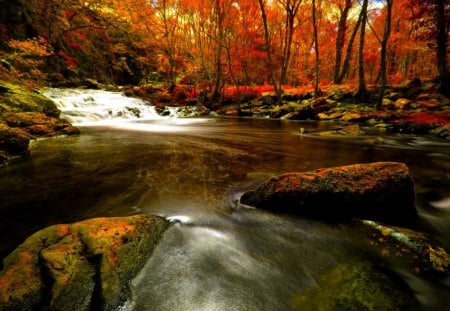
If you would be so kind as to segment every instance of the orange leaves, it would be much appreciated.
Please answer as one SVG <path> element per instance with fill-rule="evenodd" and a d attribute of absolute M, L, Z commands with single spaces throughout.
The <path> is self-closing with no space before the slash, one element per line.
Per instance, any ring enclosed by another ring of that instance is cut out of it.
<path fill-rule="evenodd" d="M 9 40 L 7 43 L 9 47 L 18 51 L 24 54 L 24 55 L 44 57 L 51 55 L 51 48 L 47 41 L 41 37 L 39 37 L 21 41 L 22 40 Z"/>

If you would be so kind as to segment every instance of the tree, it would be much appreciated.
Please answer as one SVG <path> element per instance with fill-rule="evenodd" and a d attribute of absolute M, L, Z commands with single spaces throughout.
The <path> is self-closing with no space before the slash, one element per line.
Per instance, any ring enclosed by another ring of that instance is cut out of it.
<path fill-rule="evenodd" d="M 350 68 L 350 63 L 352 56 L 352 51 L 354 42 L 362 21 L 363 14 L 362 10 L 359 15 L 355 26 L 354 27 L 347 45 L 346 54 L 339 76 L 338 80 L 334 83 L 342 83 L 343 80 L 348 73 L 348 72 Z"/>
<path fill-rule="evenodd" d="M 333 80 L 334 83 L 341 83 L 342 79 L 340 78 L 341 74 L 342 51 L 344 47 L 345 43 L 345 37 L 347 29 L 347 22 L 348 14 L 352 6 L 353 2 L 352 0 L 345 0 L 343 7 L 340 4 L 338 7 L 340 14 L 338 25 L 336 42 L 335 53 L 335 60 Z"/>
<path fill-rule="evenodd" d="M 282 44 L 281 72 L 280 75 L 280 85 L 287 84 L 287 73 L 289 66 L 291 56 L 291 52 L 292 42 L 295 30 L 295 18 L 302 2 L 302 0 L 277 0 L 283 7 L 285 11 L 285 23 L 284 36 Z"/>
<path fill-rule="evenodd" d="M 379 87 L 379 91 L 377 103 L 377 109 L 381 109 L 383 99 L 387 83 L 387 66 L 386 62 L 387 46 L 390 35 L 391 29 L 391 16 L 392 10 L 393 0 L 386 0 L 386 7 L 385 5 L 386 13 L 386 18 L 384 31 L 383 36 L 381 43 L 380 62 L 380 75 L 381 81 Z"/>
<path fill-rule="evenodd" d="M 267 56 L 267 63 L 269 74 L 270 79 L 272 84 L 274 88 L 275 95 L 278 101 L 281 99 L 281 86 L 276 82 L 275 75 L 273 67 L 273 63 L 271 49 L 271 39 L 268 24 L 265 6 L 265 0 L 258 0 L 260 8 L 261 14 L 264 30 L 265 45 L 265 49 Z"/>
<path fill-rule="evenodd" d="M 367 19 L 367 14 L 368 0 L 363 0 L 361 11 L 361 18 L 360 35 L 358 53 L 358 89 L 356 93 L 358 97 L 363 97 L 366 93 L 365 73 L 364 70 L 364 49 L 365 31 Z"/>
<path fill-rule="evenodd" d="M 318 36 L 317 21 L 315 0 L 312 0 L 312 13 L 313 27 L 313 31 L 315 58 L 315 69 L 314 90 L 314 97 L 317 97 L 319 93 L 319 55 Z"/>

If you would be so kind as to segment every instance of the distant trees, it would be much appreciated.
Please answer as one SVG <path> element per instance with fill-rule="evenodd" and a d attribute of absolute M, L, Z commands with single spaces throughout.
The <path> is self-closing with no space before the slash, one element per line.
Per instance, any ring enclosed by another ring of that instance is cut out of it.
<path fill-rule="evenodd" d="M 39 54 L 47 65 L 48 72 L 57 71 L 68 77 L 92 77 L 117 83 L 137 83 L 142 80 L 165 83 L 172 91 L 178 83 L 193 84 L 205 94 L 219 100 L 226 84 L 238 85 L 271 84 L 279 98 L 285 85 L 352 82 L 357 84 L 359 93 L 364 94 L 367 83 L 379 82 L 380 92 L 390 83 L 413 76 L 440 76 L 442 87 L 448 86 L 448 23 L 449 7 L 444 0 L 421 1 L 417 0 L 257 0 L 102 0 L 83 1 L 79 0 L 19 0 L 28 35 L 36 42 L 44 42 L 48 53 Z M 8 49 L 8 53 L 16 51 L 26 58 L 23 48 L 31 45 L 17 41 L 27 41 L 10 28 L 19 26 L 0 15 L 0 35 L 6 42 L 0 49 Z"/>

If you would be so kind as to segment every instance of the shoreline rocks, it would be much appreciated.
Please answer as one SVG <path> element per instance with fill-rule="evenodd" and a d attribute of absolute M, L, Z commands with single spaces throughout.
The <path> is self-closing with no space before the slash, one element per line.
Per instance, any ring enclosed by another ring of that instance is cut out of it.
<path fill-rule="evenodd" d="M 339 167 L 320 169 L 315 171 L 296 173 L 288 173 L 271 178 L 255 190 L 244 193 L 241 198 L 240 203 L 277 212 L 287 212 L 332 221 L 354 218 L 377 220 L 389 223 L 411 223 L 415 222 L 417 215 L 415 200 L 414 183 L 405 164 L 394 162 L 378 162 L 366 164 L 358 164 Z"/>
<path fill-rule="evenodd" d="M 166 219 L 157 216 L 136 215 L 128 217 L 96 218 L 70 224 L 54 225 L 37 232 L 28 238 L 3 261 L 3 269 L 0 273 L 0 309 L 15 311 L 36 309 L 63 310 L 115 310 L 125 302 L 129 296 L 129 285 L 133 277 L 142 269 L 162 235 L 170 224 Z"/>
<path fill-rule="evenodd" d="M 0 81 L 0 166 L 5 165 L 12 161 L 28 156 L 29 152 L 28 147 L 30 140 L 42 137 L 51 137 L 59 135 L 68 135 L 79 134 L 79 130 L 66 121 L 59 118 L 59 111 L 53 101 L 38 93 L 12 84 Z"/>

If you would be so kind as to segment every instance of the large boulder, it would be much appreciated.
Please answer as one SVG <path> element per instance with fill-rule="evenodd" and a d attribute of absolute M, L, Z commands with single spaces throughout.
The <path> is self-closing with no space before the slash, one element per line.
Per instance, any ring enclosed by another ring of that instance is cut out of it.
<path fill-rule="evenodd" d="M 79 130 L 66 121 L 58 117 L 60 112 L 53 101 L 36 92 L 20 86 L 5 82 L 0 81 L 0 166 L 7 164 L 13 160 L 22 158 L 28 154 L 28 146 L 30 140 L 40 137 L 51 137 L 57 135 L 67 135 L 78 134 Z"/>
<path fill-rule="evenodd" d="M 109 218 L 95 218 L 72 224 L 55 225 L 42 230 L 32 235 L 21 245 L 16 248 L 4 261 L 3 269 L 0 273 L 0 310 L 33 310 L 37 309 L 52 310 L 117 310 L 126 300 L 129 295 L 129 285 L 132 279 L 142 268 L 169 224 L 164 218 L 155 216 L 135 215 L 136 216 Z"/>
<path fill-rule="evenodd" d="M 335 220 L 355 218 L 378 220 L 395 223 L 408 223 L 414 221 L 416 217 L 414 184 L 406 164 L 393 162 L 378 162 L 367 164 L 360 164 L 331 168 L 326 168 L 308 172 L 288 173 L 271 178 L 255 190 L 244 193 L 239 202 L 259 208 L 280 212 L 292 212 L 302 215 L 315 217 L 327 220 Z"/>
<path fill-rule="evenodd" d="M 52 117 L 58 117 L 60 113 L 53 101 L 38 92 L 29 90 L 23 87 L 6 82 L 0 81 L 0 102 L 0 113 L 11 112 L 37 112 L 45 114 Z"/>
<path fill-rule="evenodd" d="M 20 128 L 29 133 L 31 138 L 46 137 L 51 137 L 57 135 L 66 135 L 79 133 L 78 130 L 65 120 L 53 117 L 50 117 L 42 113 L 30 112 L 19 112 L 17 113 L 5 113 L 2 117 L 4 122 L 11 128 Z"/>

